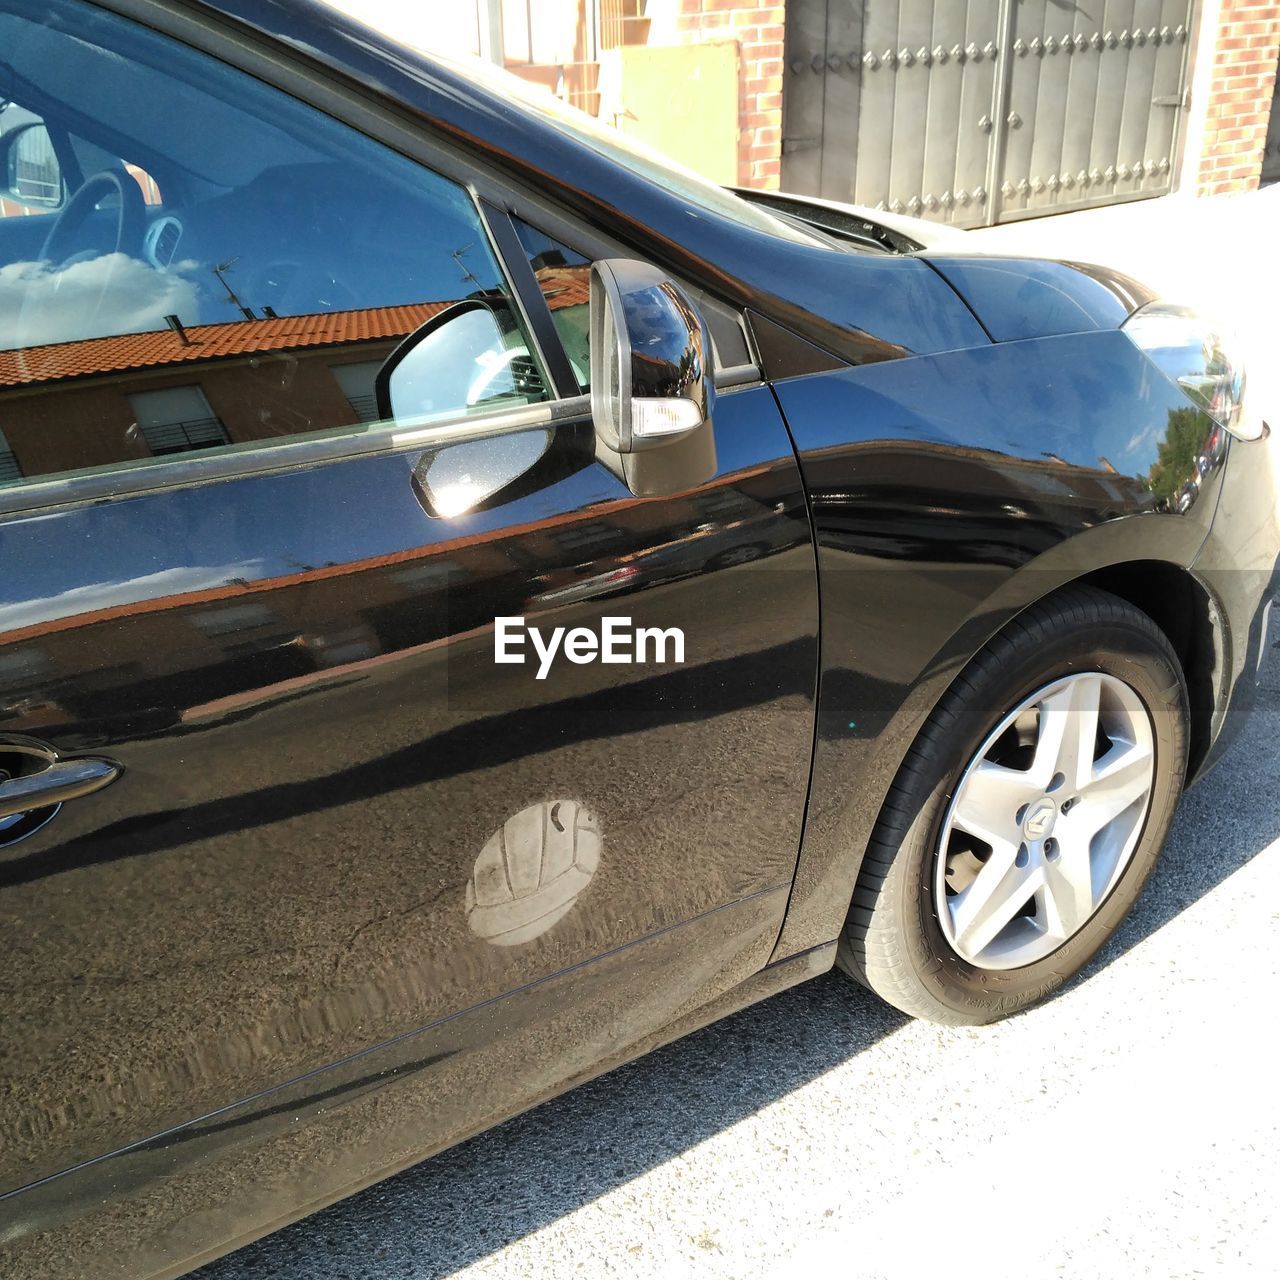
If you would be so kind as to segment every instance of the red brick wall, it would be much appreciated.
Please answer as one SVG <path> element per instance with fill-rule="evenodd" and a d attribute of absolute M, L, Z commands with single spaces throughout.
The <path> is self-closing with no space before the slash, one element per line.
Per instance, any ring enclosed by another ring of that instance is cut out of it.
<path fill-rule="evenodd" d="M 1216 40 L 1207 32 L 1203 45 L 1213 60 L 1205 130 L 1198 175 L 1198 193 L 1204 195 L 1251 189 L 1258 185 L 1280 50 L 1280 2 L 1259 3 L 1254 0 L 1222 0 Z"/>
<path fill-rule="evenodd" d="M 785 3 L 753 4 L 746 0 L 681 0 L 680 32 L 703 41 L 735 39 L 740 45 L 739 133 L 738 182 L 743 186 L 761 189 L 777 189 L 780 176 L 783 64 L 785 26 Z"/>

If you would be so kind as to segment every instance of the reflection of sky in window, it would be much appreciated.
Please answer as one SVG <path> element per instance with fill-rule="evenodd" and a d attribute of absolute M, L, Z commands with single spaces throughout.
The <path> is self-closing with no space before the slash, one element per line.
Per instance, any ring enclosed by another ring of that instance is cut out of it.
<path fill-rule="evenodd" d="M 115 240 L 115 209 L 95 209 L 83 229 L 83 253 L 56 267 L 37 263 L 31 221 L 52 224 L 54 215 L 0 220 L 0 348 L 162 328 L 169 313 L 188 325 L 244 318 L 211 268 L 235 259 L 223 275 L 239 302 L 260 314 L 266 305 L 282 316 L 455 299 L 499 286 L 500 276 L 466 192 L 337 122 L 228 66 L 103 12 L 89 20 L 55 0 L 52 6 L 78 34 L 0 14 L 0 39 L 22 80 L 39 88 L 46 118 L 56 123 L 58 102 L 74 109 L 76 133 L 102 132 L 88 143 L 152 173 L 168 202 L 161 209 L 184 224 L 175 266 L 164 272 L 138 258 L 105 253 Z"/>
<path fill-rule="evenodd" d="M 74 262 L 58 270 L 38 260 L 0 264 L 0 349 L 40 345 L 116 333 L 138 332 L 163 327 L 165 314 L 195 312 L 197 295 L 194 283 L 178 271 L 164 273 L 120 253 Z"/>

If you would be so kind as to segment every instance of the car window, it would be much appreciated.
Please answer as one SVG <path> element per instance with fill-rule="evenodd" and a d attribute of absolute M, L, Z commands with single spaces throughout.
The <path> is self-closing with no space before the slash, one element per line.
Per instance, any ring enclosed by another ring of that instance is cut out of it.
<path fill-rule="evenodd" d="M 527 255 L 580 388 L 584 392 L 588 390 L 590 381 L 589 334 L 590 262 L 586 257 L 517 218 L 513 220 L 520 243 Z"/>
<path fill-rule="evenodd" d="M 589 311 L 591 260 L 573 248 L 517 217 L 512 218 L 519 240 L 532 268 L 580 390 L 588 392 L 590 381 L 589 341 L 590 337 Z M 739 313 L 685 282 L 684 287 L 694 299 L 711 335 L 718 368 L 749 363 L 751 359 Z"/>
<path fill-rule="evenodd" d="M 423 351 L 394 406 L 398 424 L 417 425 L 547 399 L 547 381 L 520 325 L 476 205 L 464 188 L 223 63 L 77 0 L 0 0 L 0 48 L 9 103 L 0 116 L 0 411 L 6 439 L 0 485 L 22 483 L 89 468 L 143 466 L 178 455 L 277 445 L 318 434 L 379 430 L 391 425 L 374 396 L 378 370 L 406 339 L 456 305 L 485 306 L 503 323 L 452 325 L 447 368 Z"/>

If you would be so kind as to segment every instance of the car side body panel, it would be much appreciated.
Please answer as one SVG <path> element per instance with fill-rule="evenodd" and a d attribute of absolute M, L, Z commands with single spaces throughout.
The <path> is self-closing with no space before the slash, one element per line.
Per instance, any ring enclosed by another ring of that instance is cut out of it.
<path fill-rule="evenodd" d="M 800 455 L 814 518 L 822 596 L 822 667 L 816 759 L 800 867 L 776 957 L 837 936 L 883 798 L 920 725 L 967 660 L 1015 614 L 1056 589 L 1109 564 L 1156 559 L 1188 570 L 1205 540 L 1216 504 L 1216 478 L 1223 464 L 1221 433 L 1122 333 L 1110 331 L 996 345 L 784 381 L 775 387 Z"/>
<path fill-rule="evenodd" d="M 0 1104 L 0 1223 L 5 1275 L 47 1276 L 77 1208 L 115 1200 L 122 1224 L 147 1204 L 151 1222 L 178 1222 L 210 1203 L 192 1180 L 243 1154 L 256 1121 L 386 1084 L 410 1060 L 431 1102 L 381 1156 L 367 1143 L 359 1164 L 323 1183 L 328 1197 L 488 1125 L 569 1084 L 599 1059 L 621 1056 L 765 966 L 777 938 L 796 861 L 809 778 L 817 665 L 817 579 L 800 473 L 771 391 L 756 384 L 717 397 L 718 474 L 704 485 L 668 498 L 636 498 L 593 453 L 590 421 L 561 422 L 545 462 L 484 508 L 447 520 L 425 509 L 416 478 L 452 445 L 398 447 L 376 454 L 14 515 L 0 522 L 0 560 L 8 567 L 0 623 L 6 673 L 3 733 L 115 760 L 123 775 L 100 795 L 67 803 L 43 829 L 0 851 L 0 915 L 13 979 L 0 997 L 7 1090 Z M 495 664 L 497 616 L 599 631 L 606 615 L 683 633 L 683 656 L 625 664 Z M 589 824 L 592 845 L 560 900 L 551 854 L 523 857 L 519 821 L 544 806 L 546 841 L 559 813 Z M 282 1209 L 262 1188 L 294 1167 L 284 1160 L 252 1181 L 260 1194 L 230 1237 L 267 1228 Z M 133 1274 L 120 1238 L 103 1227 L 81 1274 Z"/>
<path fill-rule="evenodd" d="M 1202 778 L 1218 763 L 1256 701 L 1262 665 L 1270 658 L 1268 625 L 1273 601 L 1280 590 L 1280 568 L 1276 549 L 1280 544 L 1280 504 L 1277 500 L 1280 453 L 1270 432 L 1263 440 L 1232 443 L 1230 464 L 1221 470 L 1215 520 L 1193 564 L 1194 575 L 1214 601 L 1220 624 L 1217 639 L 1219 677 L 1213 709 L 1212 739 L 1197 775 Z"/>
<path fill-rule="evenodd" d="M 32 1187 L 19 1200 L 25 1233 L 0 1247 L 6 1280 L 43 1280 L 62 1275 L 92 1276 L 96 1280 L 166 1280 L 214 1259 L 715 1019 L 831 968 L 835 946 L 816 949 L 780 964 L 765 965 L 787 895 L 784 887 L 620 949 L 581 969 L 570 970 L 271 1091 L 201 1117 L 69 1174 Z M 690 948 L 699 958 L 691 984 L 679 995 L 668 979 L 674 970 L 688 967 Z"/>
<path fill-rule="evenodd" d="M 1055 260 L 963 254 L 951 250 L 922 255 L 953 287 L 968 304 L 996 343 L 1119 328 L 1139 308 L 1155 300 L 1156 295 L 1146 286 L 1111 268 Z"/>

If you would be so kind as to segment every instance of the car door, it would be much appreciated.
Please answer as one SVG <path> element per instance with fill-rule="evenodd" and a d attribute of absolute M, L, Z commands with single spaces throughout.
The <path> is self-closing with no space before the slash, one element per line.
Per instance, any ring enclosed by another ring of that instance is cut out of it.
<path fill-rule="evenodd" d="M 403 1136 L 404 1154 L 427 1149 L 529 1103 L 731 986 L 766 961 L 781 921 L 796 855 L 812 745 L 816 610 L 813 557 L 798 470 L 771 392 L 743 374 L 715 402 L 716 474 L 640 498 L 601 460 L 569 339 L 583 296 L 546 287 L 549 239 L 464 186 L 455 156 L 415 160 L 185 44 L 78 0 L 1 0 L 0 23 L 18 106 L 107 167 L 63 177 L 61 208 L 23 211 L 60 252 L 0 263 L 0 428 L 11 462 L 0 498 L 0 916 L 7 951 L 0 1000 L 0 1192 L 16 1190 L 255 1097 L 269 1116 L 272 1092 L 347 1062 L 426 1030 L 414 1070 L 440 1071 L 440 1087 Z M 109 1161 L 10 1202 L 9 1239 L 52 1240 L 38 1233 L 127 1189 L 149 1193 L 242 1132 L 229 1122 L 123 1177 Z M 467 379 L 442 364 L 396 421 L 378 413 L 376 377 L 408 333 L 464 300 L 500 336 Z M 684 639 L 640 663 L 496 661 L 495 618 L 600 632 L 607 616 Z M 303 1192 L 254 1186 L 265 1222 Z M 305 1193 L 335 1195 L 348 1169 Z M 151 184 L 140 203 L 128 183 L 137 168 Z M 618 977 L 632 961 L 644 969 L 638 988 Z"/>

